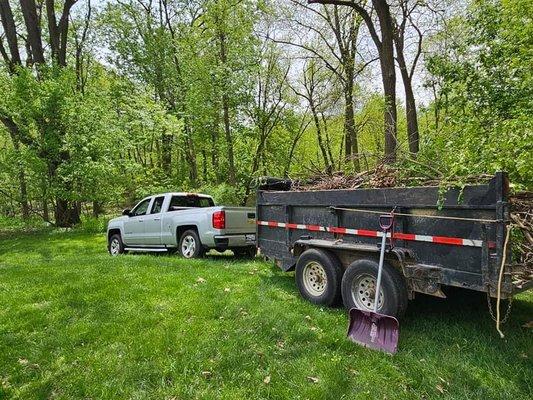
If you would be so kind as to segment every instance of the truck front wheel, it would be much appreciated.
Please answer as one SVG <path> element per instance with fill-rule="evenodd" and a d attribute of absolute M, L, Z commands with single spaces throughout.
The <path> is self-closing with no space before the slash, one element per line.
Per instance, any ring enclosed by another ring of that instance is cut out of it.
<path fill-rule="evenodd" d="M 347 310 L 354 308 L 366 311 L 373 311 L 376 297 L 378 297 L 378 312 L 386 315 L 393 316 L 397 318 L 401 317 L 407 307 L 408 297 L 407 290 L 403 276 L 395 269 L 386 262 L 383 266 L 381 285 L 379 297 L 375 294 L 378 269 L 378 264 L 375 260 L 363 259 L 354 262 L 347 268 L 342 279 L 341 288 L 343 303 Z"/>
<path fill-rule="evenodd" d="M 185 258 L 198 258 L 204 255 L 204 251 L 198 235 L 196 231 L 192 230 L 186 230 L 182 235 L 180 239 L 178 248 L 181 255 Z"/>
<path fill-rule="evenodd" d="M 111 255 L 114 256 L 125 253 L 125 247 L 122 241 L 120 234 L 114 234 L 109 238 L 108 245 L 108 250 Z"/>
<path fill-rule="evenodd" d="M 337 303 L 340 298 L 340 287 L 342 275 L 342 268 L 340 263 L 334 255 L 324 250 L 310 249 L 302 253 L 297 262 L 295 276 L 297 285 L 302 296 L 306 299 L 315 304 L 331 306 Z"/>

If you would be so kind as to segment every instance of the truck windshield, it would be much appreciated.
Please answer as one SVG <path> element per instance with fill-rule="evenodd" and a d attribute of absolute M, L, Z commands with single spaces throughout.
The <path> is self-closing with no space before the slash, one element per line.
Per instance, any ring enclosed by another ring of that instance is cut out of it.
<path fill-rule="evenodd" d="M 173 211 L 185 208 L 192 208 L 211 207 L 215 205 L 212 199 L 203 197 L 195 196 L 179 196 L 175 195 L 177 196 L 172 196 L 169 206 L 168 210 Z"/>

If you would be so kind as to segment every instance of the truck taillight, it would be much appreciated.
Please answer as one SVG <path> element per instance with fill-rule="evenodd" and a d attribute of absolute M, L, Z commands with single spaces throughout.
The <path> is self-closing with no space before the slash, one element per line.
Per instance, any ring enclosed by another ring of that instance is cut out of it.
<path fill-rule="evenodd" d="M 213 213 L 212 218 L 212 222 L 213 228 L 218 229 L 225 229 L 225 211 L 217 211 Z"/>

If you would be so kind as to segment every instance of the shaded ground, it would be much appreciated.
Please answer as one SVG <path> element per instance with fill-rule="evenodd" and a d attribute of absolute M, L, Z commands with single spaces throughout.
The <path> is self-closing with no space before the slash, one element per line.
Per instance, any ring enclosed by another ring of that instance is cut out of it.
<path fill-rule="evenodd" d="M 483 296 L 457 291 L 447 300 L 421 296 L 410 304 L 405 318 L 401 321 L 400 352 L 394 357 L 360 348 L 345 340 L 346 317 L 343 309 L 321 309 L 302 300 L 297 293 L 292 274 L 285 274 L 261 260 L 238 261 L 226 256 L 212 256 L 203 260 L 187 261 L 173 256 L 133 255 L 110 258 L 105 251 L 105 241 L 102 235 L 50 232 L 38 234 L 0 238 L 0 398 L 121 398 L 189 399 L 198 398 L 383 399 L 457 398 L 474 399 L 527 399 L 533 391 L 533 331 L 520 326 L 533 318 L 533 293 L 522 294 L 514 302 L 512 320 L 503 327 L 507 337 L 501 341 L 495 331 Z"/>

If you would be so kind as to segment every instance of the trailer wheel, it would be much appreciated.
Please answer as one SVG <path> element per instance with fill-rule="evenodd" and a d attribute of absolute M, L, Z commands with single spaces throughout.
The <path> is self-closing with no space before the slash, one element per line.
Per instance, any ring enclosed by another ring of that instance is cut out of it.
<path fill-rule="evenodd" d="M 340 289 L 342 274 L 341 264 L 334 255 L 326 251 L 315 249 L 309 249 L 302 253 L 297 262 L 295 276 L 296 282 L 302 297 L 315 304 L 330 306 L 336 304 L 340 299 Z"/>
<path fill-rule="evenodd" d="M 373 311 L 375 298 L 376 297 L 375 288 L 378 270 L 378 264 L 375 260 L 364 259 L 355 261 L 347 268 L 342 279 L 341 290 L 343 303 L 347 310 L 354 308 L 367 311 Z M 395 269 L 386 262 L 383 268 L 378 307 L 378 312 L 386 315 L 393 316 L 397 318 L 401 317 L 407 308 L 408 296 L 406 285 L 403 276 Z"/>

